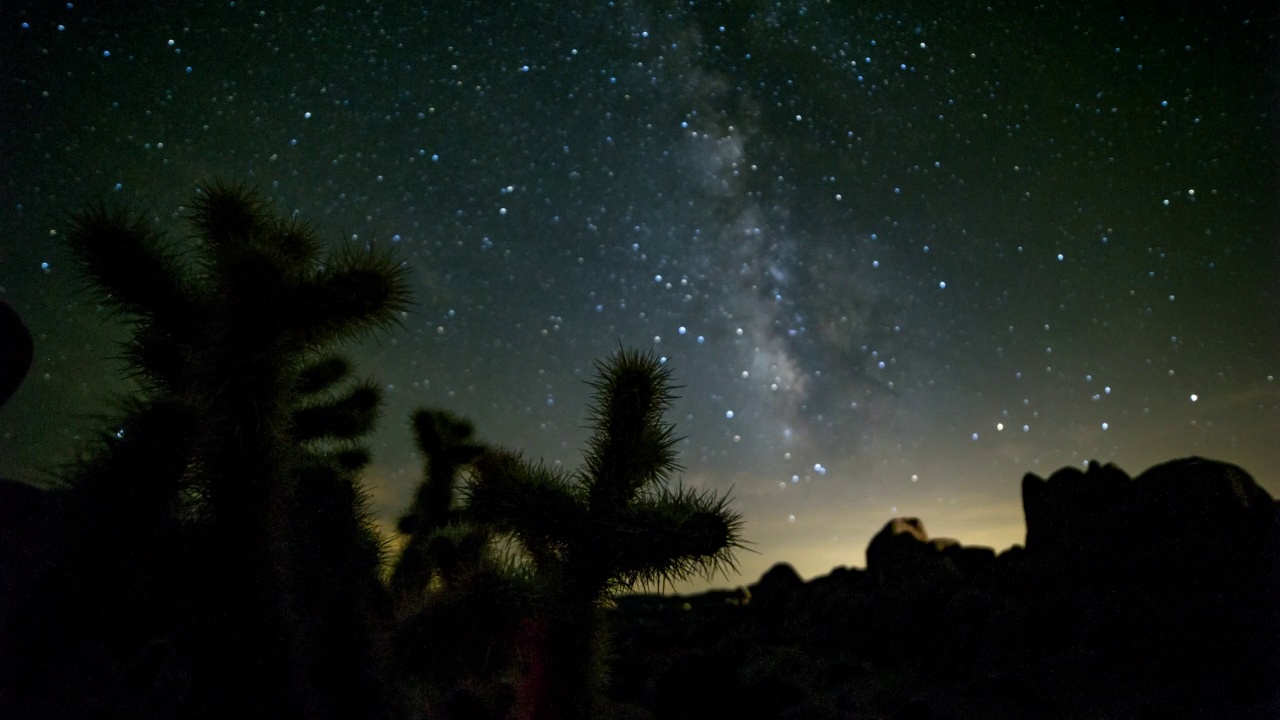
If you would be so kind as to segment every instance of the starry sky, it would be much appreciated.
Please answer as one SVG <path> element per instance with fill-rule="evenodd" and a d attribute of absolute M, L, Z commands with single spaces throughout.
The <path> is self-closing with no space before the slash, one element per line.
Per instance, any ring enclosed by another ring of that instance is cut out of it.
<path fill-rule="evenodd" d="M 1136 473 L 1164 459 L 1197 454 L 1238 463 L 1280 495 L 1280 196 L 1280 64 L 1275 13 L 1260 3 L 1153 12 L 1125 3 L 797 2 L 385 2 L 379 0 L 57 3 L 14 0 L 0 8 L 3 86 L 0 104 L 0 296 L 25 318 L 38 343 L 31 375 L 0 415 L 0 475 L 29 479 L 70 458 L 125 386 L 113 356 L 124 331 L 84 290 L 61 243 L 68 213 L 104 198 L 145 212 L 181 243 L 186 207 L 201 180 L 243 180 L 333 241 L 389 246 L 410 265 L 416 305 L 400 328 L 350 349 L 364 373 L 384 385 L 388 400 L 367 479 L 387 523 L 405 507 L 421 472 L 406 423 L 414 407 L 449 408 L 474 420 L 479 437 L 570 468 L 579 464 L 593 362 L 622 346 L 654 349 L 684 387 L 670 417 L 681 435 L 682 483 L 732 493 L 754 553 L 740 553 L 741 575 L 717 576 L 714 586 L 750 583 L 776 561 L 790 561 L 805 577 L 864 562 L 865 543 L 891 516 L 918 515 L 932 535 L 1003 548 L 1023 539 L 1019 479 L 1096 458 Z"/>

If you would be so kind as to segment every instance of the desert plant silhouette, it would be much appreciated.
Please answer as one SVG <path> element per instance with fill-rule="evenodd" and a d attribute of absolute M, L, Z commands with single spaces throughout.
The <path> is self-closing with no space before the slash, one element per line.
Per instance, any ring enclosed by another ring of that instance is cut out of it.
<path fill-rule="evenodd" d="M 31 334 L 16 313 L 7 303 L 0 301 L 0 406 L 4 405 L 20 385 L 30 366 L 33 358 L 33 347 Z"/>
<path fill-rule="evenodd" d="M 400 518 L 399 528 L 408 538 L 391 574 L 391 590 L 396 606 L 395 656 L 406 696 L 415 699 L 414 706 L 430 705 L 434 716 L 467 718 L 500 717 L 510 707 L 518 628 L 537 594 L 531 575 L 497 551 L 498 535 L 492 527 L 475 521 L 459 502 L 459 476 L 489 449 L 474 438 L 472 424 L 446 411 L 419 409 L 411 418 L 417 446 L 425 461 L 424 476 L 409 511 Z"/>
<path fill-rule="evenodd" d="M 477 443 L 469 423 L 445 412 L 423 410 L 413 416 L 418 445 L 427 462 L 424 483 L 400 527 L 410 537 L 386 588 L 381 580 L 385 556 L 359 477 L 370 456 L 359 440 L 373 429 L 382 399 L 377 384 L 352 379 L 353 365 L 332 346 L 392 324 L 409 303 L 404 268 L 385 253 L 349 246 L 327 253 L 311 228 L 272 216 L 265 202 L 244 187 L 215 184 L 198 190 L 193 206 L 194 251 L 183 254 L 141 216 L 100 206 L 74 216 L 67 239 L 99 301 L 132 323 L 122 356 L 139 392 L 120 400 L 117 413 L 54 487 L 45 569 L 24 585 L 0 652 L 0 712 L 20 708 L 24 717 L 388 717 L 399 710 L 390 684 L 420 670 L 432 675 L 435 705 L 448 717 L 515 710 L 529 718 L 585 719 L 595 710 L 606 670 L 599 608 L 612 594 L 639 584 L 713 573 L 733 564 L 742 522 L 723 496 L 667 485 L 677 466 L 673 427 L 662 419 L 673 397 L 668 369 L 650 353 L 621 351 L 600 364 L 584 468 L 571 475 Z M 520 548 L 522 563 L 493 551 L 502 541 Z M 467 487 L 455 488 L 462 469 L 471 468 Z"/>
<path fill-rule="evenodd" d="M 667 484 L 678 466 L 674 427 L 663 419 L 674 397 L 669 368 L 652 353 L 621 350 L 598 364 L 590 414 L 591 433 L 583 467 L 575 474 L 529 461 L 509 452 L 490 452 L 477 459 L 475 477 L 465 490 L 467 514 L 475 521 L 515 536 L 525 547 L 546 595 L 532 626 L 526 626 L 532 659 L 519 710 L 523 716 L 540 720 L 579 720 L 594 716 L 606 676 L 605 641 L 599 610 L 610 595 L 643 584 L 680 580 L 698 574 L 709 576 L 734 565 L 734 551 L 742 547 L 740 515 L 730 510 L 727 496 Z"/>
<path fill-rule="evenodd" d="M 398 530 L 409 537 L 391 575 L 391 587 L 398 606 L 405 612 L 417 610 L 434 576 L 441 574 L 453 579 L 469 559 L 476 560 L 479 549 L 488 541 L 481 528 L 473 527 L 466 533 L 441 533 L 445 528 L 459 522 L 458 512 L 453 508 L 458 472 L 485 452 L 486 447 L 473 439 L 474 429 L 470 422 L 443 411 L 420 409 L 413 415 L 412 422 L 416 444 L 425 461 L 424 476 L 409 510 L 398 521 Z M 460 548 L 452 553 L 446 551 L 445 545 L 457 546 L 463 543 L 473 548 L 459 557 Z M 449 542 L 451 534 L 457 542 Z"/>
<path fill-rule="evenodd" d="M 376 384 L 351 380 L 351 363 L 330 350 L 336 343 L 391 325 L 410 302 L 404 268 L 386 253 L 350 245 L 329 253 L 309 226 L 273 217 L 263 199 L 241 186 L 213 184 L 198 190 L 193 204 L 194 258 L 187 258 L 140 216 L 102 206 L 74 215 L 68 236 L 71 249 L 100 301 L 133 323 L 123 356 L 140 388 L 85 460 L 64 472 L 59 493 L 67 532 L 58 567 L 44 583 L 45 608 L 35 598 L 26 606 L 60 629 L 55 640 L 30 637 L 23 641 L 56 648 L 54 665 L 28 667 L 25 697 L 35 714 L 60 717 L 110 715 L 198 717 L 376 717 L 384 710 L 374 625 L 390 611 L 379 576 L 384 552 L 358 478 L 369 457 L 358 441 L 374 427 L 382 397 Z M 86 689 L 73 697 L 41 696 L 40 676 L 45 672 L 64 683 L 68 674 Z"/>

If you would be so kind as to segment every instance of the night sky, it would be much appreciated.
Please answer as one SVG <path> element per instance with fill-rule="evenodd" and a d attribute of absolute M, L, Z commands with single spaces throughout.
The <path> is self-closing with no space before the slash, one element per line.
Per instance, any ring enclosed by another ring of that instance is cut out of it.
<path fill-rule="evenodd" d="M 1019 479 L 1095 458 L 1136 473 L 1157 462 L 1194 453 L 1239 464 L 1280 495 L 1280 192 L 1279 24 L 1259 3 L 1159 14 L 1112 3 L 1007 4 L 872 2 L 451 2 L 185 3 L 8 2 L 0 12 L 4 76 L 0 110 L 0 296 L 24 317 L 38 343 L 31 375 L 0 416 L 0 475 L 34 480 L 72 456 L 126 386 L 112 357 L 124 332 L 77 279 L 61 239 L 67 214 L 103 198 L 143 211 L 185 243 L 184 212 L 199 181 L 245 181 L 333 241 L 391 246 L 410 267 L 417 305 L 398 329 L 351 349 L 363 372 L 385 386 L 388 401 L 367 479 L 388 524 L 405 507 L 422 471 L 406 427 L 410 411 L 427 405 L 471 417 L 481 438 L 554 463 L 578 466 L 593 362 L 622 346 L 654 349 L 683 386 L 675 411 L 686 484 L 732 492 L 756 554 L 740 553 L 742 576 L 716 577 L 715 586 L 745 584 L 784 559 L 808 577 L 863 561 L 866 542 L 890 516 L 919 515 L 932 535 L 1003 548 L 1023 539 Z"/>

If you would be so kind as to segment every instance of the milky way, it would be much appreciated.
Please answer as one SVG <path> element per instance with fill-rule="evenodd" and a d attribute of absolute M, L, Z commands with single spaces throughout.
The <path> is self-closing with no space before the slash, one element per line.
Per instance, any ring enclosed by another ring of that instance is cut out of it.
<path fill-rule="evenodd" d="M 124 330 L 90 302 L 59 243 L 66 213 L 102 199 L 144 210 L 177 239 L 185 237 L 184 206 L 201 180 L 241 179 L 336 242 L 390 246 L 411 268 L 417 303 L 400 328 L 350 349 L 389 397 L 368 480 L 388 524 L 404 506 L 421 471 L 405 424 L 413 407 L 444 407 L 472 418 L 482 438 L 555 463 L 577 466 L 593 362 L 622 346 L 654 349 L 683 385 L 675 411 L 685 483 L 732 493 L 756 553 L 742 556 L 743 574 L 714 582 L 744 583 L 783 559 L 808 576 L 861 561 L 866 541 L 889 516 L 920 515 L 932 533 L 1001 546 L 1021 541 L 1020 476 L 1099 458 L 1135 473 L 1160 460 L 1195 453 L 1238 463 L 1280 492 L 1277 290 L 1277 22 L 1244 4 L 1192 17 L 1103 4 L 1032 10 L 1019 3 L 968 8 L 839 3 L 603 3 L 582 12 L 561 3 L 385 5 L 339 1 L 305 7 L 228 2 L 114 11 L 20 1 L 1 12 L 6 73 L 1 154 L 8 170 L 0 205 L 0 295 L 26 319 L 37 339 L 37 359 L 26 385 L 0 413 L 0 474 L 31 479 L 68 458 L 125 386 L 111 357 Z"/>

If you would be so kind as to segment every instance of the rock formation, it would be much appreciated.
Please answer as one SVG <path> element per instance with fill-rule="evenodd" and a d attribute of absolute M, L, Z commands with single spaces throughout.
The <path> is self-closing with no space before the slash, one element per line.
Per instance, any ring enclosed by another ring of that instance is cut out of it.
<path fill-rule="evenodd" d="M 1250 475 L 1236 465 L 1190 457 L 1158 465 L 1132 479 L 1119 468 L 1091 463 L 1084 472 L 1069 467 L 1045 480 L 1029 473 L 1022 482 L 1027 525 L 1027 552 L 1032 568 L 1031 580 L 1044 600 L 1037 607 L 1048 648 L 1074 647 L 1118 667 L 1136 683 L 1175 682 L 1199 694 L 1230 690 L 1245 695 L 1264 687 L 1280 688 L 1280 622 L 1274 598 L 1280 597 L 1280 550 L 1274 502 Z"/>
<path fill-rule="evenodd" d="M 619 687 L 649 688 L 625 698 L 662 718 L 694 717 L 673 695 L 689 688 L 694 668 L 713 661 L 725 697 L 708 697 L 700 707 L 731 707 L 760 718 L 903 718 L 1280 717 L 1280 531 L 1274 499 L 1240 467 L 1197 457 L 1160 464 L 1133 478 L 1112 464 L 1062 469 L 1046 479 L 1027 474 L 1022 483 L 1027 543 L 1001 552 L 930 537 L 919 518 L 892 519 L 869 541 L 866 571 L 843 568 L 805 583 L 789 565 L 778 564 L 752 586 L 746 607 L 722 605 L 699 613 L 646 611 L 641 603 L 619 604 L 620 643 L 644 656 L 628 667 L 649 676 L 620 678 Z M 755 692 L 763 676 L 787 690 L 788 703 L 737 702 Z M 681 639 L 669 648 L 657 642 L 666 631 Z M 643 628 L 643 643 L 625 629 Z"/>

